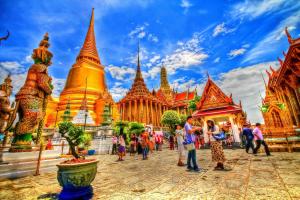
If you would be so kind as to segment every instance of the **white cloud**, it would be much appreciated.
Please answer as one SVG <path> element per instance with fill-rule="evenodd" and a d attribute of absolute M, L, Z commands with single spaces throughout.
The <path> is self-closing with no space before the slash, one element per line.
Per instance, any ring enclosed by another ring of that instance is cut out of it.
<path fill-rule="evenodd" d="M 263 120 L 258 106 L 261 105 L 261 100 L 260 93 L 264 96 L 265 88 L 262 78 L 261 74 L 262 72 L 267 82 L 268 78 L 264 70 L 269 69 L 270 64 L 275 70 L 279 67 L 277 61 L 273 61 L 271 62 L 266 62 L 244 67 L 238 67 L 226 73 L 219 74 L 220 80 L 216 82 L 224 92 L 229 95 L 232 92 L 235 103 L 239 103 L 239 99 L 242 101 L 243 109 L 247 112 L 248 116 L 252 123 L 257 122 L 262 122 Z"/>
<path fill-rule="evenodd" d="M 64 88 L 65 84 L 66 79 L 65 81 L 65 79 L 61 79 L 53 77 L 52 78 L 52 84 L 54 87 L 52 92 L 52 96 L 55 97 L 59 97 L 60 95 L 60 94 Z"/>
<path fill-rule="evenodd" d="M 242 55 L 246 52 L 246 49 L 244 48 L 239 48 L 241 49 L 237 49 L 231 50 L 228 54 L 228 56 L 231 58 L 233 58 L 237 56 Z"/>
<path fill-rule="evenodd" d="M 215 37 L 222 33 L 224 34 L 222 35 L 224 35 L 231 32 L 235 31 L 237 29 L 232 28 L 234 29 L 230 29 L 226 27 L 225 28 L 225 24 L 224 22 L 220 24 L 215 27 L 213 33 L 213 37 Z"/>
<path fill-rule="evenodd" d="M 217 57 L 216 60 L 215 58 L 213 62 L 215 63 L 219 63 L 220 59 L 220 57 Z"/>
<path fill-rule="evenodd" d="M 200 47 L 201 36 L 197 33 L 195 33 L 192 38 L 187 41 L 183 44 L 179 43 L 178 48 L 174 50 L 171 54 L 165 56 L 162 60 L 163 64 L 168 67 L 168 73 L 170 74 L 174 74 L 177 70 L 178 69 L 187 69 L 191 67 L 196 65 L 200 65 L 208 58 L 208 54 L 204 52 L 202 47 Z"/>
<path fill-rule="evenodd" d="M 31 55 L 29 55 L 25 57 L 26 64 L 27 63 L 32 63 L 33 61 Z"/>
<path fill-rule="evenodd" d="M 152 34 L 148 34 L 148 40 L 156 43 L 159 41 L 157 36 L 156 36 Z"/>
<path fill-rule="evenodd" d="M 114 87 L 109 90 L 113 98 L 116 102 L 120 100 L 125 96 L 127 91 L 129 90 L 120 86 L 116 86 L 116 84 Z"/>
<path fill-rule="evenodd" d="M 187 9 L 191 7 L 193 5 L 187 0 L 182 0 L 180 6 L 183 8 Z"/>
<path fill-rule="evenodd" d="M 300 19 L 300 10 L 286 18 L 279 23 L 278 24 L 275 29 L 268 34 L 260 41 L 249 51 L 246 53 L 244 61 L 243 59 L 243 63 L 255 60 L 257 58 L 277 50 L 276 46 L 277 47 L 280 48 L 280 44 L 278 40 L 285 38 L 282 34 L 286 26 L 289 30 L 293 30 L 294 28 L 292 27 L 298 27 L 296 26 L 300 24 L 299 17 Z M 273 47 L 271 48 L 265 48 L 267 47 Z"/>
<path fill-rule="evenodd" d="M 157 61 L 161 58 L 160 55 L 156 55 L 149 60 L 151 63 L 155 63 Z"/>
<path fill-rule="evenodd" d="M 123 66 L 120 67 L 118 66 L 109 65 L 109 66 L 105 68 L 110 73 L 112 77 L 118 80 L 130 79 L 131 81 L 134 77 L 135 73 L 135 69 Z"/>
<path fill-rule="evenodd" d="M 144 79 L 148 79 L 150 76 L 152 80 L 153 79 L 160 73 L 161 69 L 159 66 L 155 66 L 153 67 L 149 70 L 147 71 L 143 71 L 143 75 Z"/>
<path fill-rule="evenodd" d="M 246 18 L 250 20 L 265 14 L 269 14 L 281 9 L 284 7 L 289 4 L 293 4 L 293 1 L 279 0 L 247 0 L 240 3 L 234 5 L 230 12 L 231 16 L 234 18 L 238 18 L 242 19 Z M 294 4 L 296 3 L 294 0 Z"/>
<path fill-rule="evenodd" d="M 137 38 L 141 39 L 145 38 L 150 41 L 157 43 L 159 40 L 157 36 L 156 36 L 152 33 L 148 33 L 146 30 L 146 28 L 150 25 L 147 23 L 143 23 L 145 24 L 137 26 L 127 35 L 131 38 Z"/>
<path fill-rule="evenodd" d="M 7 72 L 15 74 L 17 73 L 20 74 L 25 72 L 26 71 L 26 67 L 25 67 L 18 62 L 14 61 L 7 61 L 3 62 L 0 62 L 0 68 L 1 68 Z"/>

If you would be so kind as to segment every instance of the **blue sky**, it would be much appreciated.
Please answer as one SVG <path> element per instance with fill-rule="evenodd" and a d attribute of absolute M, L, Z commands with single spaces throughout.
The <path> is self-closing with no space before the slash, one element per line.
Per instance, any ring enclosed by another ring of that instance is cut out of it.
<path fill-rule="evenodd" d="M 135 73 L 137 44 L 140 40 L 143 75 L 147 84 L 150 89 L 159 87 L 159 73 L 161 64 L 164 63 L 169 74 L 169 81 L 174 88 L 180 91 L 189 88 L 194 89 L 197 85 L 197 89 L 201 95 L 206 79 L 207 71 L 227 95 L 232 93 L 235 101 L 241 100 L 251 122 L 262 120 L 258 107 L 260 103 L 260 93 L 264 96 L 264 88 L 260 73 L 265 71 L 270 65 L 278 69 L 277 57 L 283 58 L 282 51 L 287 51 L 288 47 L 287 39 L 284 33 L 284 26 L 288 27 L 293 37 L 299 37 L 300 29 L 300 1 L 284 0 L 236 1 L 232 0 L 215 1 L 193 0 L 125 0 L 73 1 L 69 0 L 59 1 L 36 1 L 32 0 L 22 1 L 0 0 L 0 34 L 5 35 L 8 29 L 11 34 L 7 41 L 3 41 L 0 47 L 0 81 L 8 72 L 12 73 L 16 91 L 22 84 L 25 78 L 24 74 L 32 62 L 30 56 L 33 48 L 36 48 L 44 33 L 49 32 L 51 45 L 50 50 L 54 53 L 53 63 L 49 70 L 54 80 L 55 90 L 53 95 L 58 96 L 64 85 L 64 81 L 83 43 L 90 17 L 92 7 L 95 7 L 95 28 L 98 52 L 102 63 L 105 67 L 107 83 L 115 100 L 119 100 L 131 85 Z"/>

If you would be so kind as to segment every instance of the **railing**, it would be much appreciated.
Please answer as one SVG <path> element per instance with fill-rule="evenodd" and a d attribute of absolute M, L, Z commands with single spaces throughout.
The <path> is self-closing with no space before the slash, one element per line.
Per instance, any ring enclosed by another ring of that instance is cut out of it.
<path fill-rule="evenodd" d="M 36 170 L 34 175 L 36 176 L 40 175 L 40 166 L 42 158 L 42 154 L 45 149 L 45 145 L 42 143 L 39 145 L 28 145 L 28 147 L 31 147 L 30 152 L 34 152 L 38 151 L 39 152 L 38 157 L 36 161 L 37 161 Z M 61 154 L 62 156 L 64 151 L 64 147 L 69 146 L 70 145 L 66 144 L 65 143 L 63 140 L 61 144 L 55 144 L 51 146 L 56 147 L 61 147 Z M 15 147 L 11 145 L 12 146 L 0 146 L 0 150 L 2 153 L 6 151 L 4 150 L 7 149 L 7 151 L 11 148 Z M 25 147 L 27 146 L 25 145 L 21 145 Z M 17 154 L 19 152 L 13 152 Z"/>
<path fill-rule="evenodd" d="M 102 136 L 99 136 L 95 139 L 91 141 L 94 143 L 93 147 L 94 150 L 98 151 L 98 154 L 102 153 L 107 154 L 105 153 L 109 154 L 111 150 L 112 146 L 113 145 L 107 144 L 103 144 L 103 141 L 107 141 L 111 138 Z M 37 161 L 34 175 L 36 176 L 40 175 L 41 161 L 43 158 L 43 152 L 49 150 L 46 150 L 46 144 L 41 143 L 40 145 L 30 145 L 30 148 L 31 146 L 30 152 L 38 152 L 38 156 L 36 159 L 32 159 Z M 53 150 L 60 151 L 60 156 L 69 155 L 68 153 L 69 151 L 67 147 L 69 147 L 69 145 L 65 139 L 61 138 L 53 138 L 52 140 L 52 144 Z M 11 145 L 6 145 L 8 146 L 0 146 L 0 152 L 5 153 L 5 152 L 9 152 L 9 149 L 15 147 Z M 16 155 L 19 152 L 15 152 Z M 24 145 L 23 145 L 23 146 L 27 147 Z"/>

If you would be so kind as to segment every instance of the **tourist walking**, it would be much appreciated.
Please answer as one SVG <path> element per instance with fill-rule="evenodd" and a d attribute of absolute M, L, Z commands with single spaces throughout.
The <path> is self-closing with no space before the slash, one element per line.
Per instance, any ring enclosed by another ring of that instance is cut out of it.
<path fill-rule="evenodd" d="M 266 155 L 269 156 L 271 155 L 269 150 L 268 146 L 264 140 L 263 135 L 261 129 L 261 125 L 260 123 L 256 123 L 256 127 L 253 131 L 253 135 L 255 136 L 256 142 L 256 148 L 254 150 L 254 154 L 257 154 L 258 150 L 259 150 L 261 145 L 263 145 L 264 146 Z"/>
<path fill-rule="evenodd" d="M 169 146 L 170 150 L 174 150 L 174 136 L 171 134 L 169 137 Z"/>
<path fill-rule="evenodd" d="M 148 159 L 148 155 L 149 141 L 148 134 L 145 130 L 142 134 L 141 138 L 142 140 L 141 144 L 142 148 L 143 156 L 143 160 L 144 160 Z"/>
<path fill-rule="evenodd" d="M 215 170 L 224 170 L 224 166 L 225 158 L 221 140 L 216 140 L 214 136 L 214 134 L 218 134 L 220 133 L 219 128 L 217 125 L 215 125 L 214 121 L 210 120 L 208 120 L 207 123 L 207 133 L 209 137 L 211 144 L 211 148 L 212 160 L 213 162 L 217 162 L 217 167 L 216 165 Z"/>
<path fill-rule="evenodd" d="M 114 134 L 112 138 L 112 145 L 113 143 L 112 150 L 112 155 L 118 154 L 117 153 L 117 147 L 118 139 L 115 134 Z"/>
<path fill-rule="evenodd" d="M 160 150 L 160 146 L 162 141 L 162 139 L 159 134 L 156 134 L 155 137 L 155 143 L 156 151 L 159 151 Z"/>
<path fill-rule="evenodd" d="M 134 155 L 136 150 L 136 135 L 134 134 L 132 134 L 130 138 L 130 155 Z"/>
<path fill-rule="evenodd" d="M 119 138 L 119 143 L 118 154 L 119 158 L 118 161 L 124 161 L 123 157 L 125 156 L 125 141 L 123 135 L 120 135 Z"/>
<path fill-rule="evenodd" d="M 201 128 L 199 127 L 192 127 L 192 125 L 193 121 L 192 116 L 188 116 L 187 119 L 186 123 L 184 127 L 186 134 L 186 144 L 188 152 L 187 167 L 188 170 L 193 170 L 197 172 L 201 171 L 200 170 L 197 164 L 196 155 L 196 151 L 194 141 L 195 143 L 195 139 L 194 132 L 197 130 L 201 130 Z M 192 167 L 191 162 L 191 160 L 193 165 Z"/>
<path fill-rule="evenodd" d="M 155 133 L 156 132 L 152 131 L 149 136 L 149 149 L 152 154 L 154 149 L 155 143 Z"/>
<path fill-rule="evenodd" d="M 178 147 L 178 153 L 179 155 L 178 164 L 176 165 L 180 166 L 184 166 L 183 160 L 185 156 L 183 155 L 185 155 L 183 141 L 184 143 L 183 132 L 182 128 L 179 124 L 178 126 L 177 124 L 175 133 L 176 135 L 176 139 Z"/>
<path fill-rule="evenodd" d="M 137 138 L 137 150 L 138 154 L 142 154 L 143 153 L 142 144 L 141 146 L 142 140 L 142 134 L 140 134 Z"/>
<path fill-rule="evenodd" d="M 253 130 L 252 131 L 251 127 L 249 123 L 247 123 L 243 125 L 242 137 L 243 135 L 246 139 L 246 142 L 245 147 L 246 153 L 248 153 L 250 148 L 252 149 L 252 153 L 254 153 L 254 149 L 253 140 L 254 139 Z"/>

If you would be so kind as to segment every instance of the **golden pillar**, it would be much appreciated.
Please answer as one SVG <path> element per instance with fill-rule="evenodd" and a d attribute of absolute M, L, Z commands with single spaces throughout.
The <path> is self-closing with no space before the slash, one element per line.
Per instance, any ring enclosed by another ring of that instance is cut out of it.
<path fill-rule="evenodd" d="M 300 123 L 298 118 L 296 109 L 296 105 L 294 104 L 295 100 L 293 95 L 288 87 L 286 87 L 286 91 L 287 91 L 289 97 L 289 101 L 292 108 L 292 112 L 294 117 L 296 121 L 296 124 L 299 126 Z"/>
<path fill-rule="evenodd" d="M 153 102 L 151 100 L 150 102 L 150 116 L 151 124 L 155 125 L 153 123 L 153 110 L 152 106 Z"/>
<path fill-rule="evenodd" d="M 140 105 L 138 113 L 139 111 L 139 122 L 142 123 L 143 121 L 143 99 L 140 99 Z"/>
<path fill-rule="evenodd" d="M 156 111 L 155 115 L 156 121 L 156 126 L 158 126 L 158 114 L 159 116 L 158 108 L 158 104 L 156 101 L 155 106 L 155 113 Z"/>
<path fill-rule="evenodd" d="M 149 124 L 149 105 L 148 107 L 149 102 L 147 98 L 146 103 L 146 124 Z"/>
<path fill-rule="evenodd" d="M 122 118 L 125 122 L 125 103 L 122 103 Z"/>
<path fill-rule="evenodd" d="M 131 99 L 129 102 L 129 113 L 128 111 L 129 119 L 127 120 L 131 121 L 132 119 L 131 120 L 132 116 L 132 110 Z"/>

